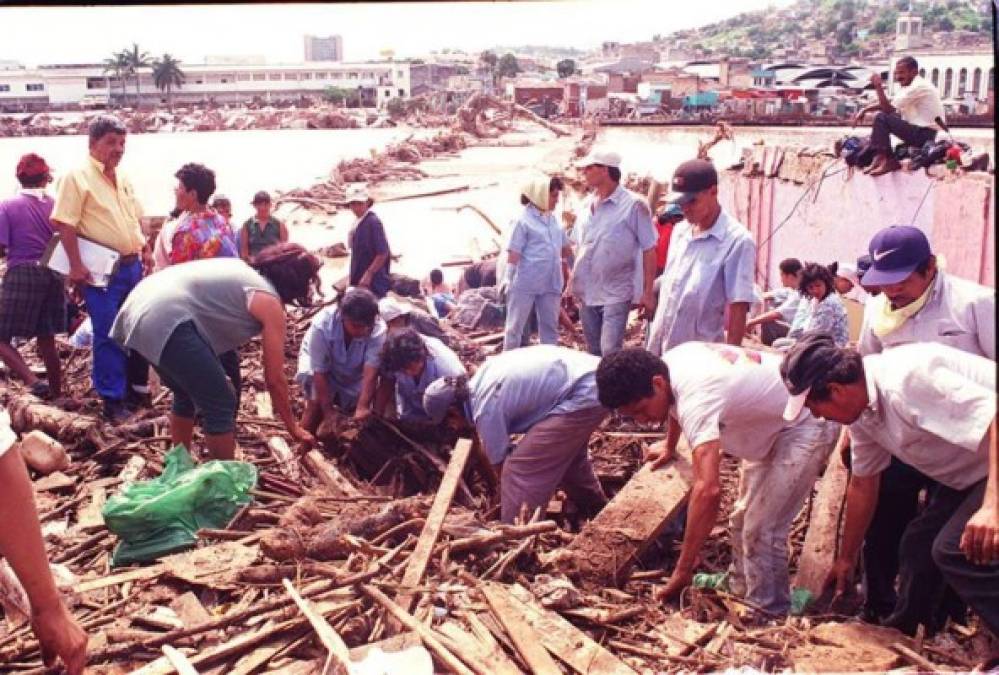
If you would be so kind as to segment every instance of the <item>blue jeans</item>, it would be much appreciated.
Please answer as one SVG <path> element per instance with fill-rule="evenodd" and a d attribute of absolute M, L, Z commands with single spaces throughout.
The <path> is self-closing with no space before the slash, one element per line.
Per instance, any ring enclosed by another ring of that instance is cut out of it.
<path fill-rule="evenodd" d="M 618 350 L 622 347 L 628 317 L 630 310 L 630 301 L 599 306 L 581 305 L 580 316 L 588 351 L 597 356 L 606 355 Z"/>
<path fill-rule="evenodd" d="M 84 297 L 93 328 L 92 377 L 94 387 L 103 399 L 118 401 L 124 399 L 127 387 L 127 372 L 129 358 L 120 346 L 111 339 L 109 333 L 115 318 L 125 299 L 142 278 L 142 264 L 138 261 L 122 265 L 110 279 L 108 286 L 104 288 L 89 286 L 84 287 Z"/>
<path fill-rule="evenodd" d="M 558 344 L 558 322 L 561 296 L 557 293 L 533 294 L 512 291 L 507 294 L 506 306 L 505 335 L 503 349 L 507 351 L 522 346 L 522 342 L 531 311 L 534 311 L 537 318 L 540 343 L 554 345 Z"/>

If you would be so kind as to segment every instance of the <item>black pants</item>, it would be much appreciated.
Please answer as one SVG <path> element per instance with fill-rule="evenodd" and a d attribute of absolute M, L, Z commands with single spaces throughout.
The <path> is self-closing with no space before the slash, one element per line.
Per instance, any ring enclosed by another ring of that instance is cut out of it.
<path fill-rule="evenodd" d="M 865 575 L 865 615 L 874 620 L 886 618 L 894 611 L 896 603 L 895 580 L 899 570 L 899 547 L 904 531 L 918 513 L 920 491 L 936 483 L 930 478 L 893 456 L 891 462 L 880 476 L 879 499 L 863 544 L 863 559 Z"/>
<path fill-rule="evenodd" d="M 927 566 L 940 572 L 945 583 L 955 590 L 957 594 L 982 620 L 995 636 L 999 637 L 999 562 L 982 565 L 972 563 L 958 547 L 967 521 L 982 507 L 987 480 L 983 479 L 969 488 L 961 491 L 944 488 L 949 494 L 938 500 L 932 500 L 922 516 L 913 521 L 910 527 L 913 531 L 910 551 L 906 546 L 911 542 L 908 530 L 903 540 L 903 555 L 911 555 L 920 550 L 924 553 L 929 549 L 933 565 Z M 911 583 L 912 596 L 916 598 L 922 595 L 921 578 L 914 578 Z M 932 531 L 932 527 L 941 521 L 942 526 Z M 900 589 L 903 594 L 908 589 Z"/>
<path fill-rule="evenodd" d="M 880 152 L 887 152 L 891 149 L 890 135 L 894 135 L 910 146 L 920 147 L 928 141 L 934 140 L 936 136 L 936 130 L 932 128 L 917 126 L 905 121 L 896 113 L 879 112 L 874 116 L 870 146 Z"/>

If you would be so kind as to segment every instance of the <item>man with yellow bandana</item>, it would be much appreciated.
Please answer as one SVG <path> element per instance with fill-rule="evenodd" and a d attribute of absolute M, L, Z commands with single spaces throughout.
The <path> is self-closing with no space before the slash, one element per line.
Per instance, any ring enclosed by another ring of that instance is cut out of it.
<path fill-rule="evenodd" d="M 882 292 L 867 304 L 858 350 L 864 356 L 902 345 L 920 342 L 939 343 L 995 360 L 995 290 L 943 273 L 924 233 L 913 226 L 892 226 L 878 231 L 868 246 L 873 265 L 863 276 L 864 286 L 878 286 Z M 900 586 L 920 588 L 920 593 L 944 593 L 939 572 L 934 569 L 921 569 L 907 550 L 901 534 L 917 513 L 921 489 L 936 490 L 938 483 L 895 457 L 880 478 L 881 497 L 864 543 L 864 563 L 866 578 L 866 618 L 880 620 L 911 634 L 921 622 L 932 632 L 946 617 L 918 616 L 905 597 L 895 598 L 895 575 L 900 574 Z"/>
<path fill-rule="evenodd" d="M 81 289 L 92 321 L 94 337 L 92 367 L 93 385 L 104 401 L 104 415 L 109 421 L 118 422 L 127 417 L 126 398 L 137 402 L 143 398 L 148 366 L 140 357 L 129 357 L 109 336 L 110 327 L 124 300 L 142 278 L 141 255 L 145 241 L 140 225 L 142 210 L 131 183 L 116 170 L 124 152 L 127 128 L 114 116 L 102 115 L 93 121 L 89 130 L 89 155 L 83 165 L 67 173 L 60 182 L 51 218 L 54 227 L 58 230 L 70 262 L 69 280 Z M 95 286 L 89 270 L 82 263 L 79 248 L 79 237 L 118 251 L 120 256 L 117 266 L 106 287 Z"/>

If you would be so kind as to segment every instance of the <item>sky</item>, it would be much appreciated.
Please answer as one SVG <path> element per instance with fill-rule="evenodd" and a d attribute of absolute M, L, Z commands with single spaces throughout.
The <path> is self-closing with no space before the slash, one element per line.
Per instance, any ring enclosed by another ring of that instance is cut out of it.
<path fill-rule="evenodd" d="M 23 7 L 0 7 L 0 60 L 15 60 L 29 67 L 55 63 L 95 63 L 135 42 L 155 57 L 167 52 L 187 63 L 204 63 L 207 55 L 262 55 L 268 63 L 293 63 L 303 61 L 303 35 L 342 34 L 346 61 L 377 59 L 382 50 L 393 49 L 397 58 L 415 57 L 446 48 L 476 53 L 496 45 L 517 46 L 524 44 L 592 48 L 607 40 L 627 42 L 650 39 L 653 34 L 700 26 L 745 12 L 790 4 L 790 0 L 710 0 L 699 2 L 656 0 L 563 0 L 552 2 L 466 2 L 307 4 Z"/>

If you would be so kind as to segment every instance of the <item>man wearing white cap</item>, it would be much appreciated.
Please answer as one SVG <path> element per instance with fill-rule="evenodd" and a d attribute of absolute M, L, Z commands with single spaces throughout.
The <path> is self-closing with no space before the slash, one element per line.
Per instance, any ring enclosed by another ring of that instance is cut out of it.
<path fill-rule="evenodd" d="M 653 285 L 655 274 L 657 237 L 645 200 L 620 186 L 620 157 L 617 153 L 594 149 L 588 156 L 576 163 L 593 194 L 584 204 L 575 229 L 576 240 L 579 247 L 570 285 L 571 293 L 581 301 L 580 315 L 589 353 L 596 355 L 607 354 L 621 347 L 635 289 L 636 262 L 641 251 L 642 287 L 640 306 L 643 316 L 650 317 L 655 308 Z"/>
<path fill-rule="evenodd" d="M 383 225 L 378 217 L 371 209 L 374 202 L 365 187 L 355 186 L 349 189 L 345 199 L 348 207 L 357 219 L 348 236 L 348 246 L 351 252 L 350 262 L 349 285 L 356 287 L 366 288 L 380 298 L 384 296 L 391 287 L 390 269 L 391 253 Z"/>
<path fill-rule="evenodd" d="M 652 353 L 660 354 L 677 345 L 690 341 L 724 342 L 740 346 L 745 333 L 748 310 L 756 295 L 754 288 L 756 245 L 749 231 L 721 207 L 718 198 L 718 175 L 709 160 L 695 159 L 682 163 L 674 172 L 668 202 L 680 205 L 685 218 L 674 230 L 665 271 L 658 280 L 659 296 L 647 346 Z"/>
<path fill-rule="evenodd" d="M 665 446 L 647 453 L 646 458 L 656 469 L 672 459 L 682 431 L 692 449 L 694 474 L 681 553 L 666 587 L 658 595 L 662 600 L 676 595 L 691 582 L 700 551 L 715 526 L 721 503 L 720 461 L 722 452 L 742 460 L 738 496 L 731 516 L 732 560 L 728 584 L 770 615 L 786 615 L 791 608 L 787 540 L 791 525 L 801 509 L 836 438 L 837 427 L 802 414 L 788 422 L 782 417 L 789 398 L 779 373 L 779 356 L 731 346 L 689 341 L 666 352 L 662 358 L 640 348 L 623 349 L 603 358 L 597 371 L 598 398 L 607 407 L 640 421 L 668 425 Z"/>
<path fill-rule="evenodd" d="M 438 320 L 426 312 L 413 306 L 407 302 L 390 297 L 386 297 L 378 300 L 379 314 L 386 326 L 389 336 L 405 328 L 412 328 L 422 335 L 439 340 L 449 346 L 450 340 L 442 328 Z"/>
<path fill-rule="evenodd" d="M 814 416 L 850 425 L 852 473 L 847 491 L 846 514 L 838 555 L 826 583 L 840 595 L 849 591 L 860 548 L 880 498 L 880 477 L 895 456 L 934 481 L 928 490 L 926 508 L 905 527 L 899 555 L 911 569 L 900 576 L 896 613 L 923 620 L 937 600 L 943 578 L 995 634 L 999 634 L 999 457 L 996 446 L 996 362 L 937 343 L 913 343 L 863 357 L 851 348 L 837 348 L 828 334 L 808 332 L 786 353 L 780 372 L 791 395 L 786 416 L 794 415 L 805 405 Z M 913 634 L 916 626 L 897 626 Z"/>
<path fill-rule="evenodd" d="M 438 379 L 425 389 L 423 407 L 429 419 L 437 424 L 445 419 L 461 433 L 473 425 L 485 453 L 501 477 L 501 520 L 506 523 L 512 523 L 525 505 L 529 515 L 538 507 L 544 509 L 560 484 L 585 517 L 593 517 L 606 503 L 607 499 L 593 470 L 588 451 L 588 438 L 609 413 L 598 401 L 595 374 L 599 360 L 593 355 L 567 348 L 548 345 L 537 345 L 504 352 L 485 361 L 471 379 L 448 377 Z M 510 444 L 510 434 L 525 434 L 513 448 Z"/>
<path fill-rule="evenodd" d="M 522 186 L 520 198 L 525 210 L 514 223 L 508 246 L 508 259 L 501 288 L 506 298 L 505 336 L 503 350 L 519 348 L 524 341 L 524 331 L 533 310 L 538 322 L 539 341 L 543 344 L 557 344 L 560 303 L 564 282 L 563 273 L 564 261 L 571 252 L 568 236 L 552 213 L 562 188 L 562 180 L 538 174 Z"/>

